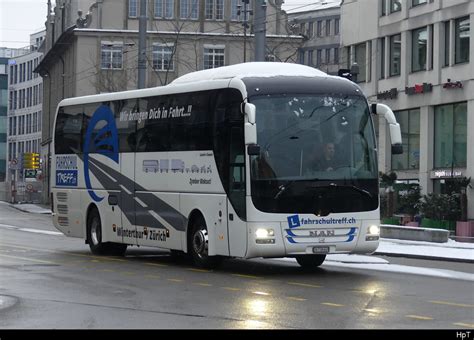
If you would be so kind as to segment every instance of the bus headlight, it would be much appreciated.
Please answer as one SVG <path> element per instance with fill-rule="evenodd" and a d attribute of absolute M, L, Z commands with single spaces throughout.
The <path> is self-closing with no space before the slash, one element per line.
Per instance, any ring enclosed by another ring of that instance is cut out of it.
<path fill-rule="evenodd" d="M 366 241 L 375 241 L 379 240 L 380 234 L 380 227 L 377 225 L 370 225 L 368 228 L 366 237 Z"/>
<path fill-rule="evenodd" d="M 373 235 L 379 235 L 380 233 L 380 227 L 377 225 L 370 225 L 368 229 L 368 234 Z"/>
<path fill-rule="evenodd" d="M 276 243 L 274 238 L 275 234 L 273 229 L 259 228 L 258 228 L 255 233 L 256 237 L 256 243 L 259 244 L 272 244 Z"/>

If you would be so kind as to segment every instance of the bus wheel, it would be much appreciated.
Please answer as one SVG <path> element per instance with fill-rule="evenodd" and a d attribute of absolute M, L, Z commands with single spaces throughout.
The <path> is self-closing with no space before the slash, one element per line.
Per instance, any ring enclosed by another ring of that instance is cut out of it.
<path fill-rule="evenodd" d="M 296 260 L 301 267 L 305 269 L 309 269 L 319 267 L 324 261 L 326 257 L 326 255 L 304 255 L 300 256 L 295 256 Z"/>
<path fill-rule="evenodd" d="M 96 255 L 112 255 L 123 256 L 126 250 L 127 246 L 126 244 L 110 243 L 102 243 L 102 233 L 100 216 L 97 209 L 92 209 L 90 213 L 88 218 L 87 229 L 87 240 L 92 253 Z"/>
<path fill-rule="evenodd" d="M 221 262 L 222 258 L 218 256 L 208 256 L 208 233 L 206 225 L 204 220 L 202 217 L 197 219 L 194 223 L 192 227 L 190 242 L 190 253 L 194 263 L 196 266 L 209 269 L 217 267 Z"/>

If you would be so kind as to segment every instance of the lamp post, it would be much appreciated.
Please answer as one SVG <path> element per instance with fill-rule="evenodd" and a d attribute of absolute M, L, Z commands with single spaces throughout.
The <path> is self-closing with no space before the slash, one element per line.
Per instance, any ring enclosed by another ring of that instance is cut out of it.
<path fill-rule="evenodd" d="M 243 41 L 244 45 L 243 52 L 243 59 L 244 63 L 246 62 L 246 58 L 247 32 L 248 27 L 249 29 L 248 19 L 248 15 L 253 15 L 253 10 L 249 10 L 248 8 L 249 0 L 242 0 L 243 5 L 241 4 L 237 5 L 237 16 L 238 14 L 239 18 L 242 13 L 244 17 L 242 21 L 242 25 L 244 29 L 244 37 Z"/>

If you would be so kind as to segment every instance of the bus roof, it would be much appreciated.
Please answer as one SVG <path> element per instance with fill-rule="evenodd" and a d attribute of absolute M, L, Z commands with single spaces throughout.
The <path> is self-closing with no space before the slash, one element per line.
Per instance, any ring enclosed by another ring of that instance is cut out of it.
<path fill-rule="evenodd" d="M 171 84 L 182 84 L 186 83 L 212 80 L 238 78 L 239 79 L 253 77 L 251 78 L 288 76 L 313 77 L 330 77 L 325 73 L 312 67 L 299 64 L 276 62 L 247 62 L 249 63 L 244 63 L 227 66 L 188 73 L 174 80 Z"/>

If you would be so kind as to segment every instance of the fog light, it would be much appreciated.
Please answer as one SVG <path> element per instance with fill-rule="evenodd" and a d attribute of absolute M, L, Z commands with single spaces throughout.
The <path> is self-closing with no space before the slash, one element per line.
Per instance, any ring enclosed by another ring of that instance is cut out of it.
<path fill-rule="evenodd" d="M 372 236 L 368 235 L 366 237 L 366 241 L 375 241 L 379 240 L 379 236 L 378 235 L 374 236 L 376 235 Z"/>
<path fill-rule="evenodd" d="M 370 226 L 369 226 L 368 230 L 368 234 L 373 235 L 379 235 L 380 233 L 380 227 L 376 225 L 372 225 Z"/>
<path fill-rule="evenodd" d="M 274 230 L 272 229 L 268 229 L 260 228 L 256 230 L 256 237 L 258 238 L 262 238 L 273 237 L 274 235 Z"/>

